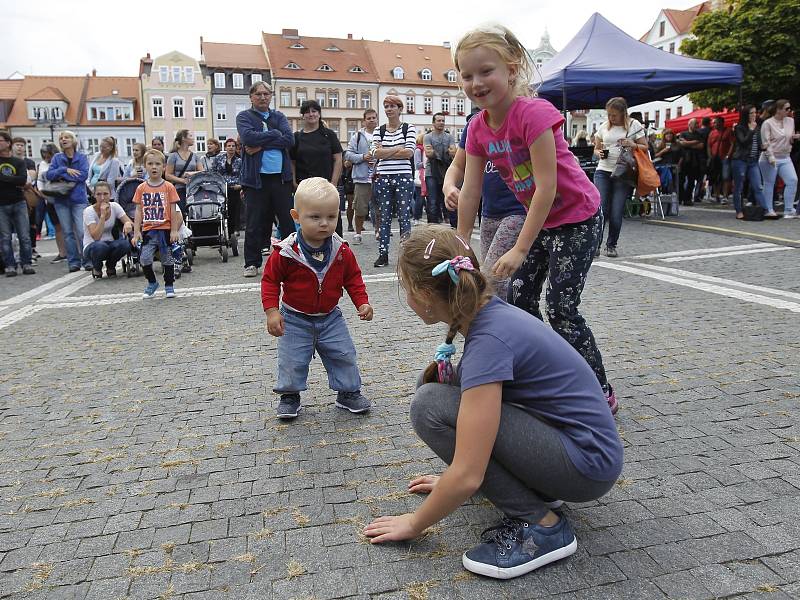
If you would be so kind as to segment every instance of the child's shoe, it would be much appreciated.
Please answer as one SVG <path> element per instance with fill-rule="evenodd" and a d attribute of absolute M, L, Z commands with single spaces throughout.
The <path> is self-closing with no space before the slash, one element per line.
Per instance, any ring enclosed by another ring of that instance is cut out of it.
<path fill-rule="evenodd" d="M 604 393 L 610 410 L 613 416 L 618 412 L 619 407 L 617 399 L 613 388 L 609 382 L 603 388 Z"/>
<path fill-rule="evenodd" d="M 158 282 L 148 283 L 148 284 L 144 291 L 143 296 L 144 299 L 154 298 L 155 293 L 159 286 Z"/>
<path fill-rule="evenodd" d="M 462 564 L 468 570 L 481 575 L 501 579 L 508 579 L 523 575 L 538 568 L 571 555 L 577 550 L 577 540 L 569 522 L 562 516 L 558 524 L 551 527 L 545 527 L 518 519 L 504 518 L 500 525 L 484 530 L 481 536 L 483 542 L 462 555 Z"/>
<path fill-rule="evenodd" d="M 292 419 L 297 417 L 302 408 L 299 393 L 290 393 L 288 394 L 281 394 L 280 401 L 277 410 L 277 417 L 280 419 Z"/>
<path fill-rule="evenodd" d="M 367 398 L 362 395 L 360 391 L 356 391 L 354 392 L 339 392 L 335 404 L 338 407 L 348 410 L 352 413 L 362 413 L 368 411 L 371 407 L 371 403 Z"/>
<path fill-rule="evenodd" d="M 176 296 L 175 291 L 173 286 L 165 286 L 165 292 L 166 298 L 175 298 Z"/>

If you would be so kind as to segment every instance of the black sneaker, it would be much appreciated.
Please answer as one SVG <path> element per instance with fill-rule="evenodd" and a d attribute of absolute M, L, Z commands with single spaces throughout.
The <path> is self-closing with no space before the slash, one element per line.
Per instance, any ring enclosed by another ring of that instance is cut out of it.
<path fill-rule="evenodd" d="M 36 273 L 36 272 L 32 265 L 24 265 L 22 268 L 22 273 L 25 275 L 31 275 Z"/>
<path fill-rule="evenodd" d="M 617 250 L 615 246 L 607 246 L 605 252 L 607 257 L 611 258 L 615 258 L 619 256 Z"/>
<path fill-rule="evenodd" d="M 115 268 L 107 268 L 106 271 L 106 276 L 109 278 L 115 278 L 117 277 L 117 273 Z"/>
<path fill-rule="evenodd" d="M 32 251 L 32 258 L 37 260 L 42 257 L 41 256 L 36 249 L 37 248 L 33 248 Z"/>
<path fill-rule="evenodd" d="M 69 272 L 70 273 L 77 272 L 81 270 L 81 267 L 77 266 L 70 266 L 68 270 Z"/>
<path fill-rule="evenodd" d="M 64 261 L 68 258 L 66 256 L 58 255 L 56 257 L 51 260 L 51 264 L 56 264 Z"/>
<path fill-rule="evenodd" d="M 388 255 L 383 254 L 382 253 L 374 263 L 374 267 L 381 267 L 388 266 Z"/>
<path fill-rule="evenodd" d="M 339 392 L 335 404 L 338 407 L 349 411 L 356 414 L 368 411 L 371 407 L 371 402 L 358 391 L 354 392 Z"/>
<path fill-rule="evenodd" d="M 300 395 L 296 393 L 292 394 L 281 394 L 276 416 L 280 419 L 292 419 L 297 417 L 302 409 Z"/>
<path fill-rule="evenodd" d="M 17 276 L 17 269 L 14 267 L 9 267 L 5 269 L 5 276 L 8 277 L 13 277 Z"/>

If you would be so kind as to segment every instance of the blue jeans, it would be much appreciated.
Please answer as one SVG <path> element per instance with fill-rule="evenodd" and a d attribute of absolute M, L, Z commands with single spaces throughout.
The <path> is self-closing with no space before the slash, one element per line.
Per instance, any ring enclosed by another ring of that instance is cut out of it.
<path fill-rule="evenodd" d="M 785 158 L 777 159 L 775 166 L 771 165 L 765 158 L 760 159 L 758 164 L 763 178 L 764 186 L 764 195 L 768 212 L 773 212 L 774 185 L 778 176 L 783 180 L 785 188 L 783 193 L 784 201 L 784 215 L 795 214 L 794 207 L 794 201 L 798 182 L 798 178 L 790 157 Z"/>
<path fill-rule="evenodd" d="M 12 245 L 12 231 L 16 231 L 20 246 L 20 261 L 23 266 L 31 266 L 32 258 L 32 251 L 27 203 L 22 200 L 10 205 L 0 205 L 0 245 L 6 269 L 15 269 L 16 263 Z"/>
<path fill-rule="evenodd" d="M 317 316 L 309 316 L 281 307 L 280 311 L 284 321 L 284 335 L 278 339 L 278 372 L 277 381 L 274 391 L 279 394 L 298 393 L 307 389 L 307 379 L 310 361 L 317 351 L 328 374 L 329 387 L 338 392 L 356 392 L 361 390 L 361 379 L 356 360 L 356 351 L 340 309 L 337 307 L 327 315 Z"/>
<path fill-rule="evenodd" d="M 74 203 L 67 199 L 56 198 L 54 204 L 63 232 L 67 255 L 67 259 L 69 267 L 80 267 L 82 259 L 81 246 L 83 231 L 83 211 L 88 206 L 88 202 L 78 203 Z"/>
<path fill-rule="evenodd" d="M 393 212 L 397 213 L 400 226 L 400 233 L 401 239 L 405 239 L 410 233 L 411 226 L 410 222 L 411 206 L 414 185 L 413 178 L 409 175 L 381 175 L 376 178 L 373 188 L 375 197 L 380 207 L 380 222 L 379 251 L 380 255 L 388 255 L 389 251 L 392 218 Z"/>
<path fill-rule="evenodd" d="M 441 223 L 445 217 L 454 229 L 457 225 L 457 211 L 451 211 L 447 209 L 444 200 L 442 187 L 433 176 L 426 176 L 427 200 L 427 214 L 429 223 Z"/>
<path fill-rule="evenodd" d="M 98 270 L 102 270 L 102 263 L 105 261 L 107 269 L 114 269 L 117 262 L 127 254 L 131 249 L 131 245 L 127 237 L 121 237 L 120 239 L 108 241 L 96 241 L 89 244 L 84 250 L 84 261 L 92 264 L 93 269 Z"/>
<path fill-rule="evenodd" d="M 633 190 L 632 186 L 619 179 L 612 179 L 609 171 L 596 170 L 594 177 L 594 183 L 600 194 L 602 202 L 603 222 L 603 229 L 607 221 L 609 225 L 606 247 L 616 248 L 621 230 L 625 204 L 626 200 L 630 197 Z M 599 243 L 602 244 L 602 231 Z"/>
<path fill-rule="evenodd" d="M 742 194 L 745 178 L 748 180 L 751 189 L 758 205 L 767 210 L 769 209 L 765 201 L 761 172 L 757 161 L 749 161 L 737 159 L 732 159 L 732 172 L 734 183 L 733 200 L 735 211 L 739 214 L 743 209 Z"/>
<path fill-rule="evenodd" d="M 425 199 L 423 198 L 422 193 L 421 186 L 416 186 L 415 184 L 412 206 L 412 215 L 413 219 L 420 220 L 422 216 L 423 208 L 425 203 Z"/>

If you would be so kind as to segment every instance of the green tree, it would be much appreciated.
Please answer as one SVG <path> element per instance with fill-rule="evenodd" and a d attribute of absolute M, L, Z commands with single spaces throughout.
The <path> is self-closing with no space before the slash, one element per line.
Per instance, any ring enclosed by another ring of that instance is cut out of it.
<path fill-rule="evenodd" d="M 742 100 L 746 103 L 757 104 L 767 99 L 788 98 L 800 103 L 800 0 L 729 0 L 722 9 L 705 13 L 696 19 L 692 29 L 695 38 L 685 40 L 681 45 L 681 53 L 700 59 L 737 63 L 743 66 Z M 716 109 L 736 106 L 738 102 L 738 90 L 734 88 L 715 88 L 690 94 L 691 101 L 696 105 Z"/>

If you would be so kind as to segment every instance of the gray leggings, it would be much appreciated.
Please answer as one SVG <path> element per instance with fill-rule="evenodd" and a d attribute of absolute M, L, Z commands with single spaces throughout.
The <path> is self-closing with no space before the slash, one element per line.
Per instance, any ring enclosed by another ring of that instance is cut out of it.
<path fill-rule="evenodd" d="M 517 214 L 500 218 L 483 216 L 480 225 L 480 245 L 482 264 L 481 270 L 485 276 L 491 280 L 494 285 L 495 295 L 504 300 L 507 296 L 508 278 L 501 280 L 494 279 L 491 275 L 491 270 L 498 259 L 512 248 L 516 242 L 525 220 L 525 214 Z"/>
<path fill-rule="evenodd" d="M 518 407 L 504 402 L 501 409 L 501 417 L 497 437 L 480 490 L 506 516 L 536 523 L 550 510 L 543 502 L 558 499 L 573 502 L 587 502 L 601 497 L 613 487 L 614 481 L 600 482 L 587 478 L 578 471 L 569 458 L 558 435 L 556 428 Z M 418 387 L 411 405 L 411 422 L 417 434 L 445 463 L 451 464 L 455 450 L 456 426 L 461 394 L 460 387 L 446 384 L 428 383 Z"/>

